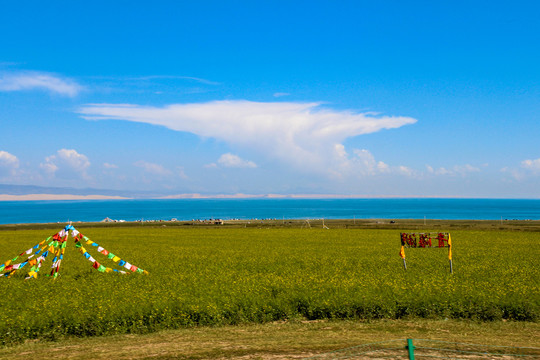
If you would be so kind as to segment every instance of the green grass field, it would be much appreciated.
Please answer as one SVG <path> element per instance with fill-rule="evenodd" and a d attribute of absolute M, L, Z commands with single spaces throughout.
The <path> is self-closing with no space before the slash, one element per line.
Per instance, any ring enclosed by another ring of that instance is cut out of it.
<path fill-rule="evenodd" d="M 399 232 L 408 229 L 335 229 L 160 227 L 136 226 L 102 228 L 81 226 L 79 230 L 90 239 L 132 263 L 151 272 L 148 276 L 134 274 L 127 276 L 97 272 L 77 250 L 70 238 L 58 280 L 44 277 L 48 268 L 43 268 L 36 280 L 24 281 L 24 272 L 10 279 L 0 278 L 0 344 L 14 344 L 29 339 L 56 339 L 66 336 L 88 336 L 148 332 L 202 325 L 221 325 L 270 322 L 275 320 L 356 319 L 469 319 L 483 321 L 510 320 L 536 322 L 540 319 L 540 250 L 539 232 L 452 230 L 454 274 L 449 274 L 447 249 L 410 249 L 406 250 L 408 271 L 404 273 L 399 252 Z M 11 258 L 56 232 L 47 229 L 0 231 L 0 262 Z M 115 265 L 93 249 L 89 250 L 97 260 L 108 266 Z"/>

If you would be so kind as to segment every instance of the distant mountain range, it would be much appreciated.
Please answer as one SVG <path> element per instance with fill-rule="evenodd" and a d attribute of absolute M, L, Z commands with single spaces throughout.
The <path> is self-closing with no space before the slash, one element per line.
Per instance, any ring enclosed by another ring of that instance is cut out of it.
<path fill-rule="evenodd" d="M 165 196 L 167 194 L 155 192 L 142 192 L 121 190 L 101 189 L 85 188 L 81 189 L 64 187 L 47 187 L 31 185 L 18 185 L 0 184 L 0 195 L 12 195 L 19 196 L 33 194 L 69 195 L 88 196 L 95 195 L 134 198 L 152 198 Z"/>
<path fill-rule="evenodd" d="M 311 194 L 307 193 L 291 194 L 245 194 L 241 193 L 231 194 L 207 193 L 202 194 L 198 193 L 181 193 L 169 191 L 136 191 L 86 188 L 54 187 L 48 187 L 32 185 L 22 185 L 0 184 L 0 201 L 11 200 L 56 200 L 93 199 L 119 199 L 123 198 L 140 199 L 206 199 L 210 198 L 219 199 L 277 198 L 304 198 L 383 198 L 422 197 L 426 196 L 377 196 L 361 195 Z"/>

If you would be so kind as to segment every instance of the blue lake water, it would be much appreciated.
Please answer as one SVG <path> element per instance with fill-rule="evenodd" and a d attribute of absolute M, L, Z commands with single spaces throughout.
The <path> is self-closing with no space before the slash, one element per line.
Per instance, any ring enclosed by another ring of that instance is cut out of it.
<path fill-rule="evenodd" d="M 107 217 L 113 219 L 131 221 L 142 220 L 169 220 L 174 217 L 179 220 L 208 219 L 303 219 L 325 218 L 330 219 L 350 218 L 365 219 L 444 219 L 476 219 L 485 220 L 512 219 L 525 219 L 540 220 L 540 200 L 512 199 L 423 199 L 241 199 L 185 199 L 163 200 L 43 201 L 10 201 L 0 202 L 0 224 L 65 222 L 72 221 L 100 221 Z"/>

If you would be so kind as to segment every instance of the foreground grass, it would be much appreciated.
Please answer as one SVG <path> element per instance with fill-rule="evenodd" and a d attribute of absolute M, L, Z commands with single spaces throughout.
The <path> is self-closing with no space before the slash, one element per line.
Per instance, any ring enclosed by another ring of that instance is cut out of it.
<path fill-rule="evenodd" d="M 59 279 L 55 281 L 41 276 L 48 270 L 44 268 L 37 280 L 23 282 L 24 273 L 10 279 L 0 279 L 0 344 L 12 345 L 31 339 L 54 340 L 72 336 L 83 337 L 126 334 L 140 334 L 185 327 L 260 324 L 282 320 L 294 321 L 332 319 L 358 320 L 389 319 L 469 319 L 477 321 L 510 321 L 535 322 L 540 318 L 540 260 L 538 256 L 538 232 L 460 230 L 452 231 L 454 247 L 454 275 L 449 275 L 446 249 L 412 249 L 407 251 L 408 271 L 403 271 L 399 255 L 399 230 L 383 229 L 331 229 L 150 227 L 80 228 L 83 233 L 102 246 L 150 272 L 149 276 L 134 275 L 121 276 L 96 272 L 71 243 L 67 248 Z M 0 232 L 0 261 L 12 258 L 52 233 L 45 229 L 8 231 Z M 103 256 L 93 253 L 101 261 Z"/>
<path fill-rule="evenodd" d="M 537 346 L 540 335 L 540 324 L 524 322 L 495 322 L 483 323 L 468 321 L 444 320 L 426 320 L 420 319 L 415 321 L 397 320 L 380 320 L 367 322 L 326 320 L 322 321 L 280 322 L 235 326 L 201 327 L 164 331 L 142 335 L 120 335 L 96 338 L 71 338 L 56 342 L 34 341 L 8 348 L 0 348 L 0 358 L 65 359 L 71 358 L 82 359 L 110 359 L 115 358 L 144 359 L 148 358 L 157 359 L 299 359 L 339 349 L 368 343 L 407 338 L 440 340 L 452 342 L 523 347 Z"/>

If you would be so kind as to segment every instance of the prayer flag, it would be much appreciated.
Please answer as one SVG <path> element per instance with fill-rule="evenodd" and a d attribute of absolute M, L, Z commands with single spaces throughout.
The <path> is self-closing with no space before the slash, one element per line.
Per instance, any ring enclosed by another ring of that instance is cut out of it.
<path fill-rule="evenodd" d="M 97 269 L 102 265 L 100 264 L 96 261 L 94 261 L 93 266 L 92 264 L 93 268 Z"/>
<path fill-rule="evenodd" d="M 127 263 L 123 260 L 120 260 L 118 264 L 120 266 L 124 266 L 125 263 Z"/>
<path fill-rule="evenodd" d="M 109 252 L 107 256 L 109 260 L 110 259 L 112 259 L 116 256 L 114 254 Z"/>
<path fill-rule="evenodd" d="M 117 256 L 113 256 L 112 260 L 115 262 L 119 262 L 117 261 L 122 260 Z"/>
<path fill-rule="evenodd" d="M 130 269 L 132 265 L 130 263 L 126 262 L 124 266 L 126 269 L 130 270 Z"/>
<path fill-rule="evenodd" d="M 451 237 L 449 233 L 448 236 L 448 245 L 449 249 L 448 254 L 449 260 L 452 260 L 452 252 Z"/>
<path fill-rule="evenodd" d="M 101 253 L 104 249 L 103 247 L 99 246 L 98 247 L 97 251 Z"/>
<path fill-rule="evenodd" d="M 106 268 L 106 267 L 102 265 L 98 265 L 100 266 L 96 269 L 101 272 L 105 272 Z"/>

